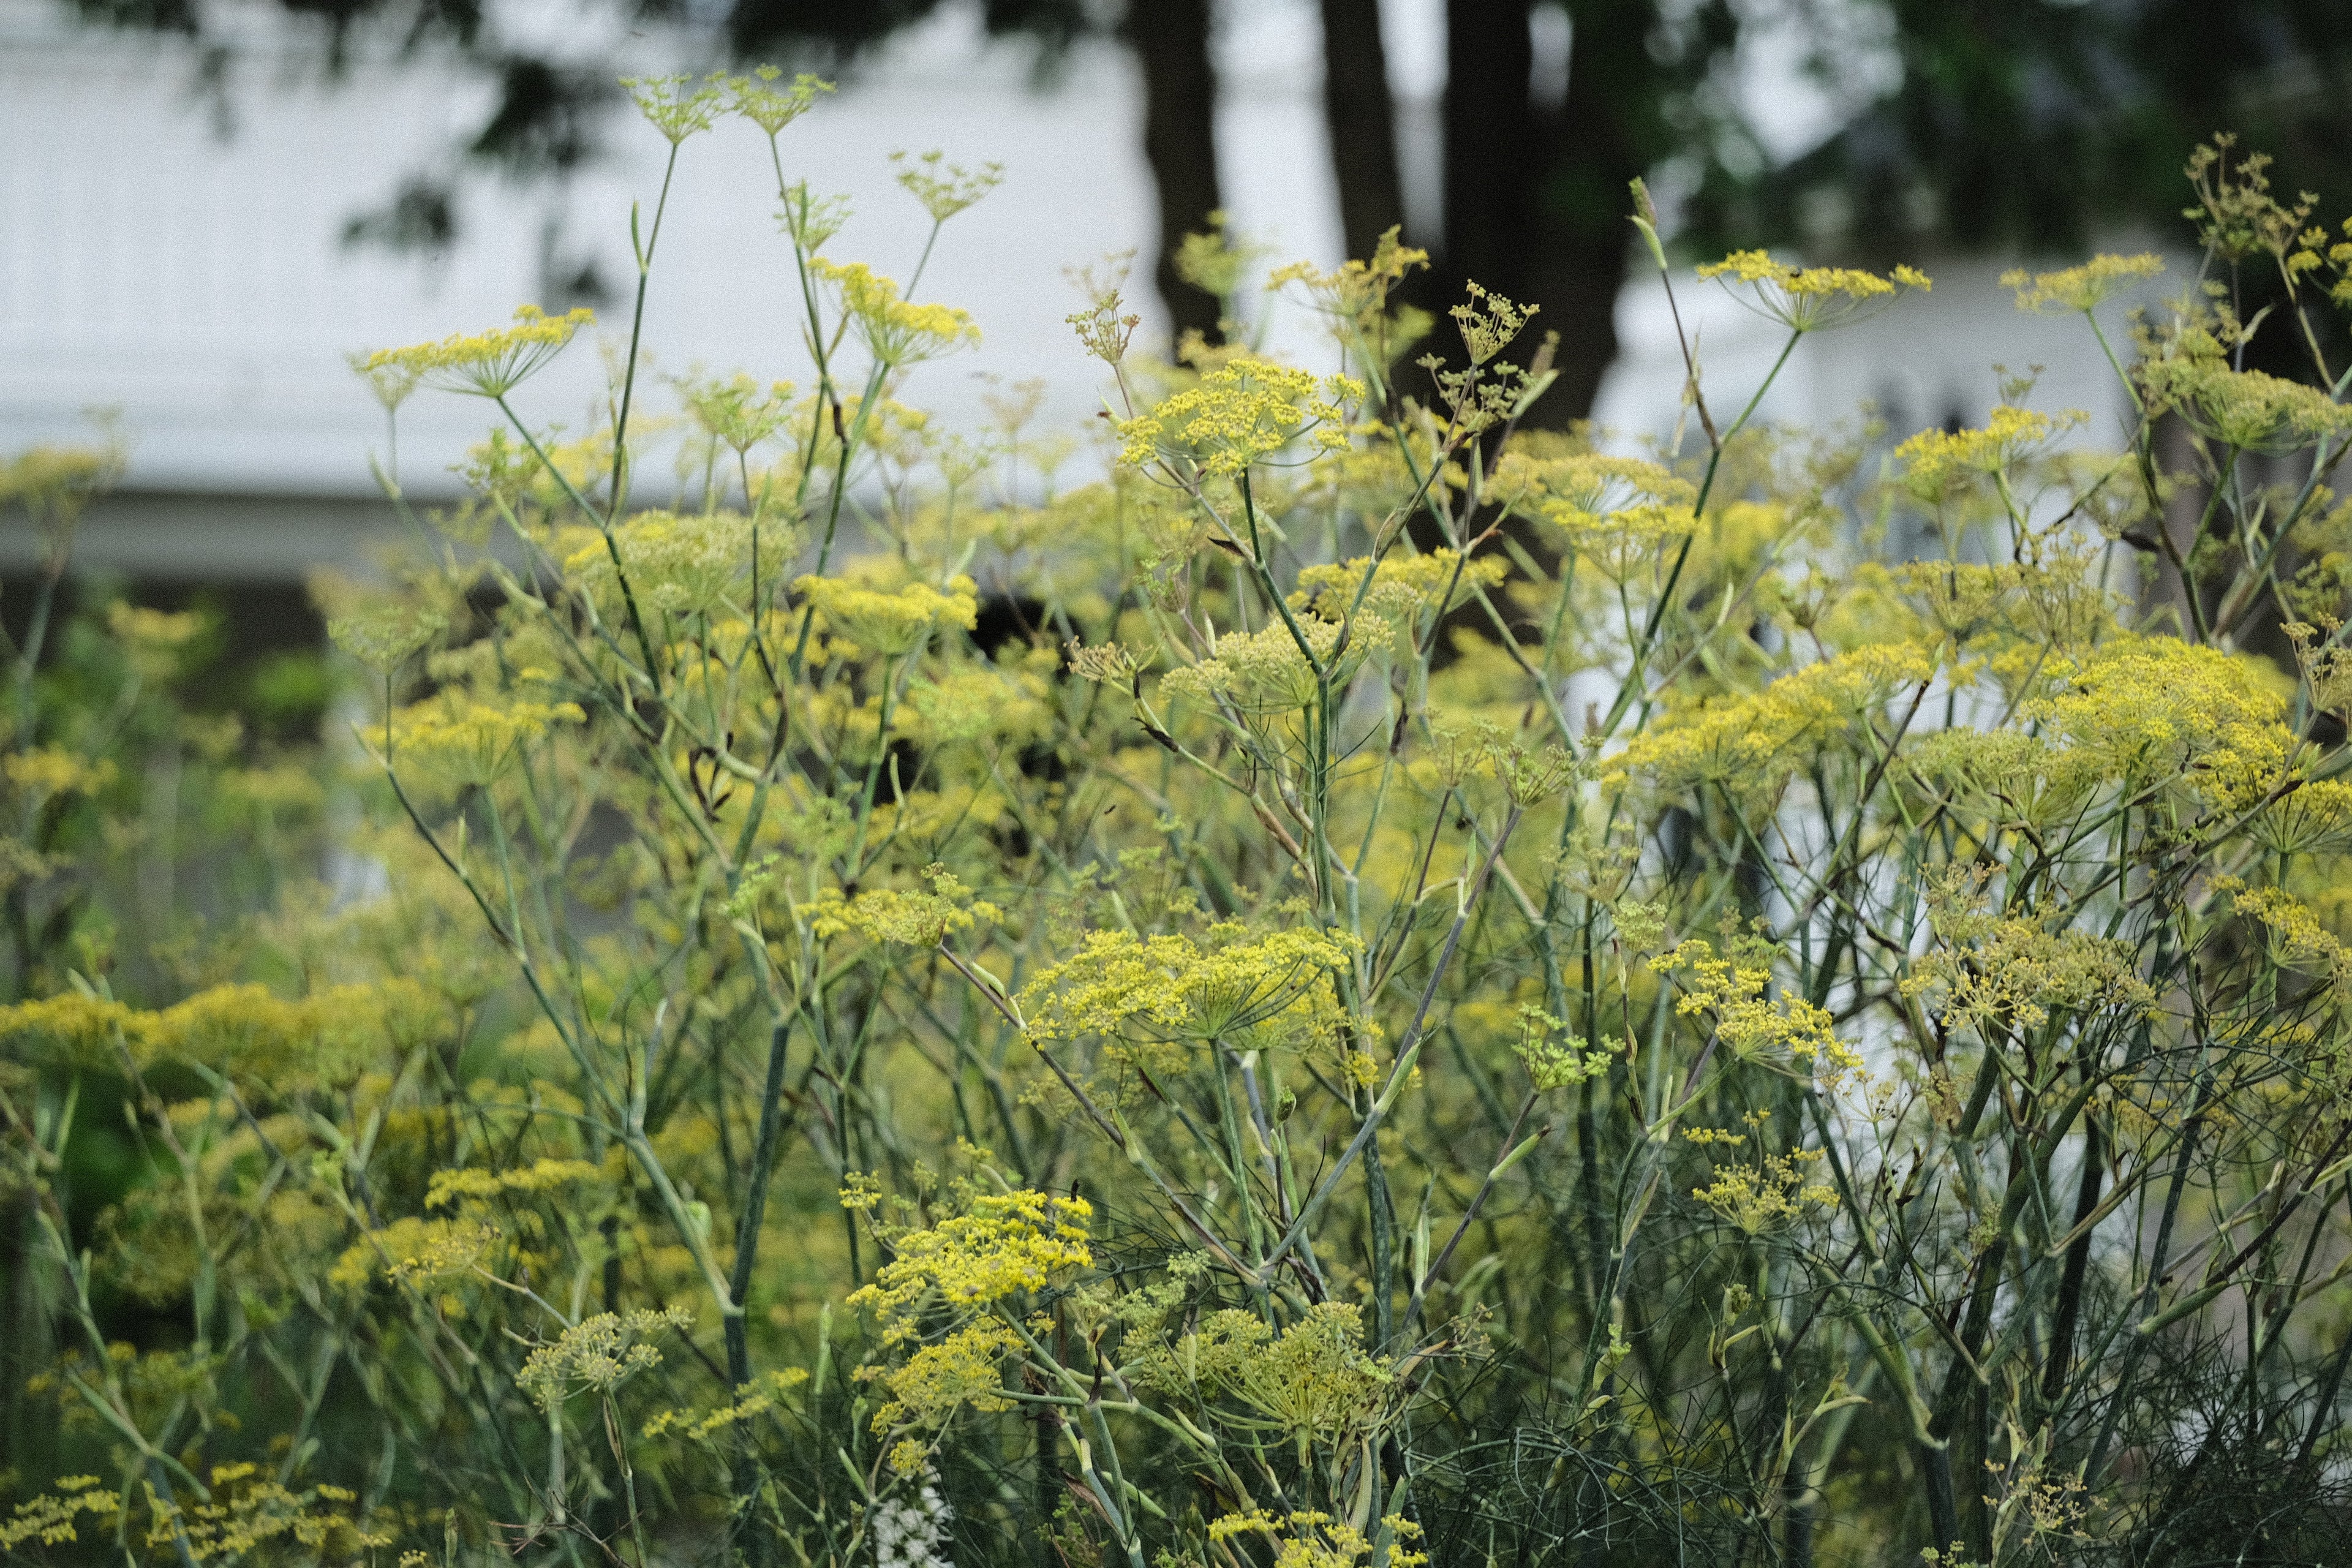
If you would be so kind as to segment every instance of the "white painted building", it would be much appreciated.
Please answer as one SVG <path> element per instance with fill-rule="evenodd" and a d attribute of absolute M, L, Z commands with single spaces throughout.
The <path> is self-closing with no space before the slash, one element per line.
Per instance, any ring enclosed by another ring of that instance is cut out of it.
<path fill-rule="evenodd" d="M 592 258 L 608 282 L 628 281 L 628 206 L 655 193 L 664 143 L 632 120 L 613 125 L 614 156 L 555 191 L 476 181 L 464 195 L 462 244 L 441 263 L 345 247 L 341 229 L 479 119 L 482 88 L 433 59 L 362 58 L 344 80 L 329 85 L 257 7 L 232 67 L 233 126 L 219 128 L 178 40 L 77 29 L 51 0 L 0 0 L 0 453 L 86 433 L 85 409 L 116 409 L 131 454 L 122 489 L 85 531 L 83 557 L 152 577 L 294 577 L 315 563 L 353 563 L 387 524 L 367 464 L 385 446 L 382 414 L 343 363 L 346 353 L 494 325 L 539 290 L 547 222 L 557 219 L 568 258 Z M 990 377 L 1047 383 L 1044 423 L 1073 427 L 1097 405 L 1101 384 L 1063 321 L 1076 301 L 1064 269 L 1153 244 L 1153 205 L 1139 148 L 1140 81 L 1121 50 L 1084 44 L 1043 89 L 1022 45 L 987 43 L 970 13 L 954 9 L 899 41 L 786 133 L 787 175 L 851 195 L 856 216 L 831 249 L 904 277 L 929 220 L 890 181 L 889 153 L 942 148 L 956 162 L 1003 163 L 1003 187 L 950 225 L 920 292 L 971 310 L 986 337 L 980 350 L 919 368 L 906 395 L 954 423 L 979 425 Z M 1864 325 L 1807 342 L 1767 411 L 1808 422 L 1846 416 L 1868 398 L 1910 426 L 1980 416 L 1994 396 L 1993 363 L 2053 365 L 2037 402 L 2092 410 L 2094 437 L 2116 427 L 2122 400 L 2065 323 L 2018 316 L 1994 282 L 1997 262 L 1941 266 L 1937 291 Z M 726 122 L 687 146 L 658 254 L 646 331 L 657 366 L 803 378 L 765 146 L 751 127 Z M 1307 0 L 1235 0 L 1222 28 L 1219 139 L 1227 198 L 1238 226 L 1291 256 L 1336 264 L 1339 232 L 1322 129 L 1316 8 Z M 1435 208 L 1434 104 L 1444 76 L 1441 0 L 1391 1 L 1388 23 L 1410 204 L 1419 215 Z M 1659 289 L 1639 282 L 1620 304 L 1625 353 L 1603 388 L 1601 420 L 1623 431 L 1671 426 L 1683 374 Z M 1742 401 L 1780 345 L 1775 329 L 1686 279 L 1682 297 L 1718 405 Z M 400 415 L 401 475 L 413 494 L 448 493 L 448 468 L 486 425 L 481 404 L 420 395 Z M 601 374 L 595 353 L 579 344 L 523 395 L 532 419 L 583 421 Z M 1758 112 L 1800 140 L 1820 115 L 1790 79 L 1759 67 Z M 1302 323 L 1276 342 L 1314 363 L 1317 342 Z M 0 537 L 0 567 L 26 559 L 28 542 Z M 1149 312 L 1152 294 L 1141 268 L 1130 291 Z"/>

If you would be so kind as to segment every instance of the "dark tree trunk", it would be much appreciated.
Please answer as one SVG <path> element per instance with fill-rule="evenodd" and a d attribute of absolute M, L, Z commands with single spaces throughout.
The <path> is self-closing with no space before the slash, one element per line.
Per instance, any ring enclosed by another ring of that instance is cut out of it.
<path fill-rule="evenodd" d="M 1215 79 L 1210 55 L 1211 0 L 1130 0 L 1125 31 L 1141 66 L 1145 89 L 1144 152 L 1155 182 L 1160 223 L 1154 277 L 1178 341 L 1191 329 L 1214 342 L 1218 335 L 1219 301 L 1177 277 L 1173 258 L 1185 235 L 1205 229 L 1209 214 L 1222 207 L 1214 139 Z"/>
<path fill-rule="evenodd" d="M 1325 68 L 1324 106 L 1347 258 L 1370 258 L 1383 233 L 1404 223 L 1396 141 L 1394 110 L 1388 82 L 1381 24 L 1381 0 L 1320 0 Z"/>
<path fill-rule="evenodd" d="M 1530 355 L 1545 332 L 1558 333 L 1557 381 L 1532 411 L 1528 423 L 1558 427 L 1589 416 L 1603 374 L 1618 352 L 1613 312 L 1627 255 L 1630 181 L 1645 171 L 1642 129 L 1654 115 L 1658 70 L 1646 44 L 1656 20 L 1654 0 L 1581 0 L 1570 5 L 1574 29 L 1564 102 L 1557 109 L 1539 109 L 1531 96 L 1533 57 L 1527 0 L 1448 0 L 1449 79 L 1444 105 L 1446 234 L 1444 275 L 1450 295 L 1470 281 L 1541 309 L 1518 354 Z"/>
<path fill-rule="evenodd" d="M 1465 279 L 1516 299 L 1524 294 L 1522 264 L 1528 252 L 1528 199 L 1538 180 L 1542 162 L 1534 142 L 1529 88 L 1532 57 L 1527 0 L 1449 0 L 1446 16 L 1448 74 L 1441 111 L 1444 143 L 1444 276 L 1449 296 L 1456 296 Z"/>

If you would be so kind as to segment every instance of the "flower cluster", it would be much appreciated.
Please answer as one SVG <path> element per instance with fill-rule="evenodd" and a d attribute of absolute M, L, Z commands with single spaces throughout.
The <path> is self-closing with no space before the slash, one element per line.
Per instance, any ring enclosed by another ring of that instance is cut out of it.
<path fill-rule="evenodd" d="M 1702 939 L 1690 939 L 1648 963 L 1654 973 L 1682 972 L 1684 993 L 1675 1006 L 1681 1016 L 1712 1015 L 1716 1037 L 1735 1058 L 1746 1061 L 1773 1062 L 1785 1059 L 1815 1070 L 1833 1084 L 1864 1068 L 1859 1053 L 1835 1036 L 1832 1014 L 1802 997 L 1786 994 L 1768 998 L 1772 974 L 1770 963 L 1752 955 L 1717 956 L 1713 945 Z"/>
<path fill-rule="evenodd" d="M 519 306 L 511 326 L 471 334 L 456 334 L 436 342 L 372 352 L 358 367 L 364 376 L 389 370 L 410 374 L 425 384 L 449 391 L 499 399 L 556 356 L 582 328 L 593 322 L 593 311 L 583 307 L 551 317 L 534 305 Z"/>
<path fill-rule="evenodd" d="M 1352 1304 L 1324 1302 L 1313 1306 L 1277 1334 L 1257 1313 L 1229 1310 L 1212 1313 L 1192 1331 L 1150 1348 L 1139 1361 L 1137 1377 L 1147 1385 L 1208 1402 L 1230 1397 L 1247 1408 L 1251 1419 L 1266 1422 L 1297 1439 L 1313 1436 L 1342 1444 L 1378 1426 L 1394 1384 L 1391 1362 L 1365 1352 L 1360 1310 Z"/>
<path fill-rule="evenodd" d="M 789 556 L 793 544 L 793 530 L 778 522 L 756 525 L 742 514 L 730 511 L 682 514 L 664 510 L 635 513 L 611 531 L 609 542 L 601 536 L 573 551 L 564 564 L 570 577 L 604 601 L 614 601 L 622 580 L 641 606 L 675 614 L 702 614 L 719 608 L 748 569 L 755 539 L 770 560 Z"/>
<path fill-rule="evenodd" d="M 1745 287 L 1744 304 L 1799 334 L 1854 321 L 1868 307 L 1890 301 L 1902 289 L 1929 289 L 1933 284 L 1926 275 L 1908 266 L 1897 266 L 1889 277 L 1847 268 L 1799 268 L 1778 262 L 1763 250 L 1738 250 L 1719 261 L 1698 267 L 1700 279 L 1720 280 L 1728 290 L 1734 284 Z"/>
<path fill-rule="evenodd" d="M 950 579 L 945 592 L 919 582 L 887 593 L 841 578 L 803 575 L 792 585 L 824 619 L 824 627 L 837 645 L 846 643 L 867 653 L 894 658 L 908 654 L 923 645 L 932 632 L 956 626 L 969 631 L 977 624 L 977 589 L 970 578 L 960 576 Z"/>
<path fill-rule="evenodd" d="M 899 367 L 939 356 L 980 341 L 980 331 L 966 310 L 940 304 L 920 304 L 899 299 L 898 283 L 858 262 L 839 263 L 814 256 L 808 264 L 813 274 L 830 285 L 862 342 L 877 364 Z"/>
<path fill-rule="evenodd" d="M 1162 689 L 1208 706 L 1222 701 L 1244 713 L 1269 714 L 1294 711 L 1312 704 L 1319 689 L 1315 664 L 1322 666 L 1337 688 L 1349 671 L 1333 668 L 1334 654 L 1339 652 L 1343 624 L 1309 614 L 1294 617 L 1298 633 L 1278 621 L 1256 632 L 1227 632 L 1217 637 L 1210 658 L 1170 671 L 1161 679 Z M 1352 643 L 1343 665 L 1362 659 L 1370 650 L 1369 642 Z"/>
<path fill-rule="evenodd" d="M 567 1329 L 551 1343 L 540 1345 L 527 1360 L 517 1381 L 542 1407 L 552 1408 L 575 1393 L 590 1390 L 603 1396 L 635 1373 L 660 1364 L 661 1355 L 651 1341 L 664 1330 L 683 1331 L 691 1325 L 692 1314 L 675 1306 L 662 1310 L 636 1310 L 626 1314 L 601 1313 Z"/>
<path fill-rule="evenodd" d="M 2050 666 L 2050 689 L 2021 704 L 2021 716 L 2043 726 L 2062 743 L 2056 764 L 2077 780 L 2110 779 L 2136 788 L 2161 780 L 2181 779 L 2191 795 L 2220 809 L 2245 809 L 2279 784 L 2294 740 L 2281 721 L 2284 706 L 2256 668 L 2243 657 L 2165 637 L 2123 637 L 2103 645 L 2079 662 L 2059 661 Z"/>
<path fill-rule="evenodd" d="M 2165 270 L 2162 258 L 2149 252 L 2129 257 L 2101 253 L 2084 264 L 2063 269 L 2031 274 L 2021 268 L 2006 271 L 2000 279 L 2002 286 L 2014 291 L 2018 310 L 2034 313 L 2088 312 L 2141 281 L 2159 276 Z"/>
<path fill-rule="evenodd" d="M 1695 1129 L 1685 1133 L 1688 1142 L 1710 1148 L 1738 1148 L 1755 1141 L 1758 1145 L 1753 1162 L 1717 1163 L 1708 1184 L 1693 1190 L 1693 1197 L 1728 1224 L 1752 1237 L 1785 1228 L 1815 1209 L 1834 1208 L 1840 1200 L 1834 1188 L 1811 1177 L 1808 1169 L 1825 1159 L 1822 1150 L 1793 1150 L 1782 1154 L 1764 1154 L 1760 1129 L 1769 1112 L 1756 1112 L 1748 1118 L 1751 1133 L 1713 1129 Z"/>
<path fill-rule="evenodd" d="M 1362 395 L 1361 384 L 1345 376 L 1324 378 L 1259 358 L 1241 355 L 1210 371 L 1194 385 L 1170 395 L 1148 413 L 1118 422 L 1122 463 L 1139 468 L 1167 458 L 1183 458 L 1208 474 L 1237 476 L 1306 437 L 1320 450 L 1340 450 L 1347 446 L 1341 405 Z"/>
<path fill-rule="evenodd" d="M 1022 1189 L 1004 1194 L 973 1194 L 967 1211 L 929 1226 L 892 1236 L 893 1257 L 867 1285 L 848 1298 L 851 1307 L 873 1309 L 883 1328 L 885 1344 L 901 1343 L 919 1332 L 923 1309 L 935 1300 L 957 1310 L 989 1306 L 1017 1295 L 1043 1290 L 1063 1274 L 1092 1266 L 1087 1225 L 1094 1210 L 1085 1200 Z M 854 1190 L 844 1200 L 855 1206 L 869 1205 L 871 1195 Z"/>
<path fill-rule="evenodd" d="M 2046 444 L 2057 433 L 2081 421 L 2085 416 L 2073 412 L 2056 420 L 2037 412 L 2003 405 L 1993 409 L 1984 428 L 1948 432 L 1934 429 L 1919 432 L 1900 444 L 1895 454 L 1906 489 L 1924 503 L 1934 504 L 1948 497 L 1971 477 L 2000 473 Z"/>
<path fill-rule="evenodd" d="M 1913 644 L 1869 644 L 1801 668 L 1752 693 L 1697 701 L 1669 710 L 1663 720 L 1632 742 L 1611 763 L 1611 777 L 1648 774 L 1668 787 L 1708 781 L 1749 794 L 1775 789 L 1808 759 L 1803 748 L 1823 744 L 1832 733 L 1873 713 L 1899 690 L 1930 681 L 1937 668 L 1931 653 Z"/>
<path fill-rule="evenodd" d="M 1249 1031 L 1291 1037 L 1327 1031 L 1334 1019 L 1331 976 L 1352 960 L 1351 942 L 1342 935 L 1307 929 L 1283 929 L 1254 937 L 1237 924 L 1213 928 L 1205 942 L 1181 933 L 1144 936 L 1123 931 L 1090 932 L 1077 955 L 1039 972 L 1020 994 L 1031 1037 L 1041 1043 L 1098 1036 L 1210 1042 Z"/>
<path fill-rule="evenodd" d="M 391 761 L 414 763 L 462 783 L 480 786 L 488 784 L 512 764 L 521 745 L 543 736 L 558 724 L 584 722 L 584 713 L 575 703 L 520 701 L 503 705 L 488 703 L 455 691 L 402 709 L 392 720 Z"/>
<path fill-rule="evenodd" d="M 1425 553 L 1390 552 L 1376 563 L 1367 557 L 1306 567 L 1299 572 L 1297 589 L 1289 597 L 1293 606 L 1335 625 L 1360 611 L 1387 621 L 1400 632 L 1411 632 L 1431 613 L 1442 614 L 1483 591 L 1496 587 L 1507 574 L 1507 562 L 1494 554 L 1466 561 L 1454 550 L 1442 547 Z"/>

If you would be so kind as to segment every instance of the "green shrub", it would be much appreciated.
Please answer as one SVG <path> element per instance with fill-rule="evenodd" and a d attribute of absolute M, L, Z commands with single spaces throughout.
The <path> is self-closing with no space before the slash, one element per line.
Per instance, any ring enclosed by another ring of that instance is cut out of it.
<path fill-rule="evenodd" d="M 1134 319 L 1101 280 L 1074 322 L 1109 384 L 1102 478 L 1059 488 L 1016 400 L 992 445 L 943 434 L 902 398 L 972 324 L 831 251 L 843 214 L 782 177 L 786 127 L 815 89 L 761 79 L 635 86 L 673 156 L 728 110 L 768 134 L 811 362 L 805 391 L 739 378 L 684 383 L 677 489 L 657 510 L 634 332 L 602 428 L 566 441 L 520 418 L 512 395 L 585 323 L 544 316 L 363 363 L 391 409 L 422 386 L 483 397 L 502 418 L 395 591 L 335 605 L 331 630 L 373 693 L 361 771 L 280 772 L 352 796 L 337 842 L 380 869 L 381 892 L 300 885 L 133 999 L 64 953 L 20 963 L 5 1101 L 20 1363 L 10 1552 L 67 1559 L 467 1561 L 1266 1564 L 1884 1561 L 2317 1562 L 2341 1535 L 2352 1063 L 2347 1046 L 2345 510 L 2325 486 L 2352 431 L 2315 333 L 2314 384 L 2242 368 L 2248 338 L 2300 330 L 2291 310 L 2246 323 L 2210 288 L 2109 341 L 2091 310 L 2158 269 L 2139 257 L 2016 281 L 2026 307 L 2080 311 L 2142 417 L 2123 451 L 2092 453 L 2016 386 L 1983 429 L 1910 437 L 1769 430 L 1693 380 L 1685 439 L 1639 455 L 1518 426 L 1549 379 L 1525 310 L 1474 289 L 1416 399 L 1399 367 L 1427 323 L 1391 301 L 1416 253 L 1275 277 L 1334 336 L 1328 371 L 1195 341 L 1173 372 L 1129 358 Z M 2313 294 L 2352 258 L 2269 198 L 2258 163 L 2199 156 L 2209 275 Z M 1749 252 L 1702 271 L 1801 339 L 1928 287 L 1916 273 L 1790 268 Z M 133 1118 L 143 1171 L 94 1215 L 65 1191 L 73 1095 L 104 1079 Z M 28 821 L 107 765 L 82 707 L 18 729 L 5 770 Z M 938 232 L 992 181 L 928 159 L 904 175 Z M 280 710 L 324 702 L 299 670 L 263 679 Z M 646 283 L 661 204 L 631 224 Z"/>

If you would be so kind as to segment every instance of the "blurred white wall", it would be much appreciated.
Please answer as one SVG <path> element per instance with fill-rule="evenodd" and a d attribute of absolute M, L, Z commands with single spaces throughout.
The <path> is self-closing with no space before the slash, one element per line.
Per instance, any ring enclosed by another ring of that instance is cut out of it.
<path fill-rule="evenodd" d="M 374 520 L 367 456 L 384 447 L 383 419 L 342 355 L 495 324 L 540 291 L 547 224 L 556 219 L 562 255 L 625 290 L 629 205 L 654 196 L 664 144 L 632 117 L 613 122 L 614 155 L 560 188 L 469 184 L 455 255 L 431 263 L 342 246 L 341 229 L 479 120 L 484 88 L 433 59 L 362 58 L 342 81 L 327 84 L 258 8 L 231 66 L 233 123 L 224 133 L 178 41 L 76 29 L 50 0 L 0 0 L 0 452 L 80 433 L 84 409 L 112 406 L 131 446 L 125 491 L 147 499 L 100 520 L 86 549 L 127 567 L 290 575 L 310 561 L 350 559 Z M 1122 50 L 1085 44 L 1041 87 L 1024 46 L 986 41 L 971 10 L 953 7 L 894 43 L 785 134 L 787 175 L 851 195 L 856 216 L 830 249 L 905 278 L 929 220 L 891 182 L 890 152 L 944 148 L 953 161 L 1003 164 L 1003 187 L 950 224 L 919 292 L 971 310 L 986 337 L 981 349 L 919 368 L 905 395 L 955 425 L 980 426 L 990 380 L 1046 382 L 1040 427 L 1080 428 L 1102 388 L 1063 321 L 1077 301 L 1064 269 L 1154 244 L 1153 200 L 1139 150 L 1140 82 Z M 1937 292 L 1863 326 L 1807 342 L 1767 410 L 1790 420 L 1847 417 L 1867 398 L 1909 426 L 1979 417 L 1995 396 L 1990 363 L 2053 364 L 2038 402 L 2092 410 L 2094 435 L 2113 429 L 2122 405 L 2067 336 L 2080 325 L 2017 316 L 1993 283 L 1997 261 L 1944 263 Z M 804 379 L 763 139 L 732 121 L 687 144 L 658 256 L 646 330 L 658 372 L 705 369 Z M 1337 263 L 1339 231 L 1320 115 L 1318 26 L 1313 0 L 1234 0 L 1221 27 L 1219 146 L 1234 222 L 1285 258 Z M 1435 104 L 1444 77 L 1442 0 L 1391 0 L 1386 24 L 1411 209 L 1436 212 Z M 1684 374 L 1655 281 L 1629 287 L 1620 308 L 1625 354 L 1602 389 L 1600 421 L 1631 436 L 1671 428 Z M 1685 278 L 1680 294 L 1718 407 L 1741 402 L 1780 346 L 1771 327 Z M 420 394 L 401 414 L 401 476 L 413 493 L 447 492 L 449 467 L 488 422 L 478 402 Z M 602 371 L 584 342 L 522 393 L 527 417 L 583 425 Z M 1775 87 L 1768 47 L 1750 93 L 1792 146 L 1819 134 L 1822 105 Z M 1309 325 L 1278 323 L 1274 345 L 1313 364 L 1328 357 Z M 1129 295 L 1156 317 L 1147 266 L 1139 267 Z M 559 0 L 538 0 L 550 27 L 572 13 Z M 604 314 L 608 330 L 625 329 L 625 299 Z"/>

